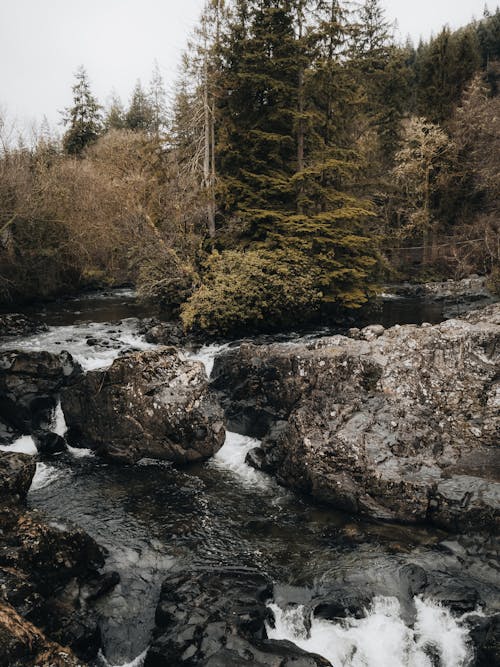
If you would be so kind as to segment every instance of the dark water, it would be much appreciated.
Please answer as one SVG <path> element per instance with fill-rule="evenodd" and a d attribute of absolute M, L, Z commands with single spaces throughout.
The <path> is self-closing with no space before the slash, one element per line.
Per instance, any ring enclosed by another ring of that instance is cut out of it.
<path fill-rule="evenodd" d="M 248 565 L 267 571 L 281 586 L 299 587 L 304 592 L 321 590 L 335 582 L 352 582 L 380 595 L 398 595 L 398 567 L 410 562 L 441 570 L 464 581 L 493 582 L 497 573 L 486 562 L 486 557 L 473 554 L 485 546 L 482 538 L 457 541 L 443 532 L 425 528 L 366 523 L 329 508 L 318 506 L 264 478 L 257 480 L 208 464 L 183 472 L 159 464 L 120 468 L 105 465 L 90 457 L 77 462 L 68 460 L 49 463 L 61 473 L 51 484 L 30 494 L 30 505 L 45 510 L 51 517 L 78 524 L 110 551 L 105 570 L 119 570 L 122 581 L 110 596 L 100 603 L 106 654 L 112 664 L 121 664 L 140 654 L 148 644 L 159 588 L 167 572 L 173 567 L 187 569 L 194 566 Z M 485 587 L 486 598 L 491 592 Z"/>
<path fill-rule="evenodd" d="M 230 440 L 225 457 L 183 471 L 152 462 L 132 467 L 110 467 L 93 457 L 75 458 L 67 454 L 45 462 L 46 485 L 31 491 L 29 498 L 31 506 L 44 510 L 53 518 L 81 526 L 110 552 L 105 570 L 118 570 L 122 581 L 110 595 L 99 603 L 106 658 L 114 665 L 131 661 L 147 647 L 154 622 L 154 611 L 163 577 L 171 569 L 195 566 L 248 565 L 269 572 L 285 600 L 296 601 L 339 582 L 364 587 L 375 595 L 399 595 L 398 566 L 411 561 L 481 589 L 485 602 L 494 608 L 498 573 L 492 560 L 490 542 L 479 535 L 455 537 L 430 528 L 368 523 L 323 506 L 278 486 L 273 480 L 242 465 L 241 442 Z M 69 302 L 45 315 L 51 324 L 69 325 L 90 319 L 101 322 L 138 314 L 140 307 L 126 293 L 111 297 Z M 380 310 L 385 322 L 439 321 L 439 315 L 434 305 L 389 301 Z"/>

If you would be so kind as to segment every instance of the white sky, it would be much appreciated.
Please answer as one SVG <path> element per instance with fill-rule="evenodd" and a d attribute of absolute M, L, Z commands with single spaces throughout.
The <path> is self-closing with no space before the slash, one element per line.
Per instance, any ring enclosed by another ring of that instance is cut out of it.
<path fill-rule="evenodd" d="M 71 87 L 75 70 L 83 63 L 90 77 L 93 91 L 103 104 L 114 89 L 126 103 L 137 78 L 147 85 L 156 59 L 164 77 L 167 88 L 171 87 L 187 37 L 195 24 L 204 0 L 0 0 L 0 105 L 10 118 L 18 118 L 20 126 L 26 127 L 33 118 L 39 121 L 45 113 L 53 127 L 61 120 L 58 111 L 71 104 Z M 445 23 L 454 28 L 467 23 L 472 17 L 481 18 L 485 0 L 381 0 L 390 21 L 397 19 L 401 39 L 410 34 L 416 43 L 421 35 L 427 37 L 439 31 Z M 490 0 L 488 5 L 492 10 L 498 3 Z"/>

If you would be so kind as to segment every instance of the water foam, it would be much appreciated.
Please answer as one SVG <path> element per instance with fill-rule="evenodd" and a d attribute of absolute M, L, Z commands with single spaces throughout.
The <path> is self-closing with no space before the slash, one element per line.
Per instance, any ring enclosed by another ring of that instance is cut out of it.
<path fill-rule="evenodd" d="M 53 326 L 44 332 L 16 340 L 16 349 L 27 351 L 45 351 L 56 353 L 67 350 L 71 353 L 74 359 L 80 363 L 85 371 L 100 369 L 109 367 L 122 352 L 128 349 L 147 350 L 157 346 L 146 342 L 143 336 L 137 332 L 138 320 L 128 319 L 116 324 L 104 323 L 90 323 L 65 326 Z M 0 344 L 0 349 L 7 349 L 12 345 L 7 342 Z M 89 339 L 93 344 L 88 344 Z"/>
<path fill-rule="evenodd" d="M 213 344 L 202 346 L 200 349 L 194 352 L 190 351 L 186 352 L 187 357 L 203 363 L 208 377 L 210 378 L 213 369 L 216 356 L 224 350 L 228 348 L 228 344 Z"/>
<path fill-rule="evenodd" d="M 98 659 L 100 664 L 103 667 L 143 667 L 148 649 L 146 650 L 130 662 L 120 665 L 113 665 L 107 661 L 101 651 L 99 651 Z"/>
<path fill-rule="evenodd" d="M 265 474 L 258 471 L 248 465 L 245 461 L 247 453 L 252 449 L 260 446 L 261 442 L 259 440 L 228 431 L 224 445 L 214 456 L 209 464 L 220 469 L 229 470 L 239 477 L 242 483 L 257 486 L 265 487 L 269 486 L 271 480 Z"/>
<path fill-rule="evenodd" d="M 65 437 L 67 433 L 68 429 L 61 403 L 61 401 L 58 401 L 51 422 L 51 430 L 61 437 Z M 91 457 L 96 455 L 90 449 L 73 447 L 66 443 L 67 450 L 73 457 L 78 458 Z"/>
<path fill-rule="evenodd" d="M 468 667 L 472 661 L 472 650 L 470 646 L 468 630 L 462 622 L 451 615 L 450 611 L 435 602 L 415 598 L 416 620 L 413 628 L 406 625 L 401 615 L 401 607 L 397 598 L 379 596 L 374 599 L 364 618 L 359 619 L 349 618 L 336 622 L 311 617 L 310 631 L 306 629 L 303 606 L 298 606 L 284 610 L 274 603 L 268 604 L 275 617 L 275 628 L 267 627 L 269 639 L 290 640 L 304 650 L 321 655 L 335 665 L 347 667 Z"/>
<path fill-rule="evenodd" d="M 48 486 L 58 479 L 64 474 L 62 470 L 53 466 L 48 465 L 41 462 L 37 462 L 36 467 L 36 471 L 31 484 L 30 491 L 34 491 L 39 490 Z"/>
<path fill-rule="evenodd" d="M 0 450 L 8 452 L 22 453 L 30 455 L 37 455 L 38 451 L 34 441 L 32 437 L 28 435 L 24 435 L 19 438 L 9 445 L 4 445 L 0 446 Z"/>

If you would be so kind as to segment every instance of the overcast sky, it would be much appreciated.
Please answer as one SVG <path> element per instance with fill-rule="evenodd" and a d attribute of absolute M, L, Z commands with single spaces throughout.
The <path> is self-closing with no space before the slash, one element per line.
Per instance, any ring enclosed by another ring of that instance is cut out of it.
<path fill-rule="evenodd" d="M 180 56 L 201 9 L 204 0 L 0 0 L 0 105 L 11 118 L 16 117 L 24 127 L 33 119 L 39 120 L 45 114 L 53 126 L 61 119 L 58 112 L 71 103 L 71 88 L 74 73 L 80 64 L 84 65 L 90 76 L 93 90 L 103 104 L 113 88 L 126 103 L 137 78 L 148 84 L 155 60 L 157 59 L 168 89 L 175 78 Z M 403 40 L 409 33 L 415 41 L 438 31 L 445 23 L 455 28 L 468 22 L 473 17 L 482 17 L 485 0 L 382 0 L 388 19 L 398 21 L 398 34 Z M 488 5 L 492 10 L 497 3 L 491 0 Z"/>

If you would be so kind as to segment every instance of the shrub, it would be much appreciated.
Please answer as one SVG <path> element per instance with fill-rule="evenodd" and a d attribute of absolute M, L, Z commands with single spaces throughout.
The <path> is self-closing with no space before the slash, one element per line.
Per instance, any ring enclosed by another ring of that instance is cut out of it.
<path fill-rule="evenodd" d="M 240 332 L 247 328 L 271 329 L 307 320 L 320 306 L 322 295 L 314 286 L 319 280 L 306 257 L 291 262 L 283 251 L 251 250 L 245 252 L 229 250 L 213 253 L 208 259 L 203 282 L 181 309 L 181 318 L 186 329 L 199 330 L 209 333 L 219 333 Z"/>

